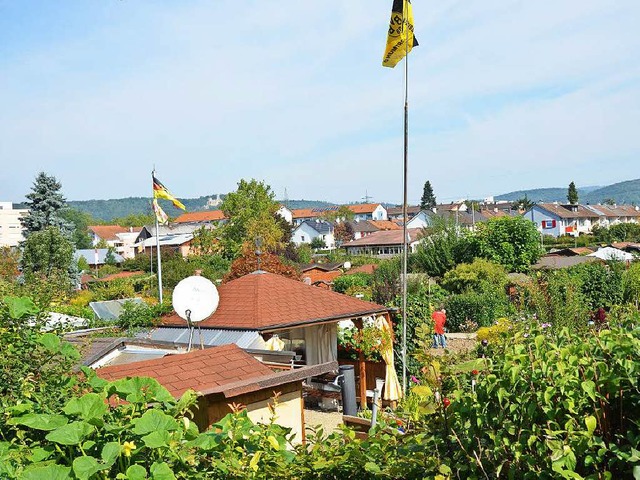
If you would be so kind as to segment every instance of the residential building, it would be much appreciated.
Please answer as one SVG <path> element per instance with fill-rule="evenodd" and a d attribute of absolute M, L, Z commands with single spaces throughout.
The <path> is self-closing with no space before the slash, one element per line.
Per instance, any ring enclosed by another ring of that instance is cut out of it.
<path fill-rule="evenodd" d="M 372 255 L 385 258 L 401 254 L 403 249 L 403 229 L 397 230 L 377 231 L 359 239 L 344 243 L 341 247 L 345 249 L 346 253 L 357 255 L 361 254 Z M 419 243 L 419 237 L 422 231 L 421 229 L 407 229 L 407 234 L 409 238 L 409 251 L 414 253 Z"/>
<path fill-rule="evenodd" d="M 28 213 L 28 209 L 14 209 L 12 202 L 0 202 L 0 247 L 16 247 L 25 239 L 23 233 L 24 229 L 20 219 Z"/>
<path fill-rule="evenodd" d="M 375 225 L 368 221 L 351 221 L 347 223 L 349 223 L 354 233 L 354 240 L 359 239 L 379 230 Z"/>
<path fill-rule="evenodd" d="M 293 224 L 293 212 L 285 206 L 281 204 L 276 212 L 276 213 L 286 220 L 289 224 Z"/>
<path fill-rule="evenodd" d="M 584 205 L 585 208 L 592 211 L 598 215 L 598 225 L 602 227 L 607 227 L 621 223 L 640 223 L 640 207 L 631 205 L 615 205 Z"/>
<path fill-rule="evenodd" d="M 403 206 L 397 207 L 387 207 L 387 213 L 389 220 L 398 220 L 403 221 Z M 410 220 L 412 218 L 422 211 L 420 206 L 413 206 L 407 205 L 407 215 Z"/>
<path fill-rule="evenodd" d="M 292 241 L 296 246 L 304 243 L 309 244 L 311 243 L 317 238 L 321 239 L 329 249 L 334 249 L 335 247 L 334 229 L 332 224 L 322 220 L 317 219 L 313 220 L 307 220 L 303 222 L 295 228 L 292 234 Z"/>
<path fill-rule="evenodd" d="M 554 203 L 541 203 L 535 205 L 521 216 L 534 222 L 541 234 L 556 237 L 563 235 L 570 235 L 577 236 L 581 234 L 590 233 L 594 225 L 598 224 L 600 219 L 598 214 L 591 209 L 579 204 L 573 205 L 565 205 Z"/>
<path fill-rule="evenodd" d="M 108 247 L 113 248 L 121 255 L 125 258 L 132 258 L 135 256 L 134 245 L 138 236 L 142 229 L 139 227 L 122 227 L 118 225 L 97 225 L 88 227 L 93 247 L 104 241 Z"/>
<path fill-rule="evenodd" d="M 354 213 L 354 220 L 389 220 L 386 208 L 382 204 L 374 203 L 369 204 L 362 204 L 346 205 L 347 208 Z"/>

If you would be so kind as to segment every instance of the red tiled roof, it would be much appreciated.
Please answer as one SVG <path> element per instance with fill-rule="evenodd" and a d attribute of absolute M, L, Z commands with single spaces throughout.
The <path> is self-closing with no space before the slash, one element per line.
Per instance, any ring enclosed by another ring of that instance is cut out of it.
<path fill-rule="evenodd" d="M 359 266 L 346 271 L 345 274 L 365 273 L 369 274 L 373 274 L 373 273 L 378 266 L 377 264 L 364 264 L 366 265 Z"/>
<path fill-rule="evenodd" d="M 367 213 L 371 213 L 381 204 L 377 203 L 373 203 L 369 204 L 365 204 L 347 205 L 346 207 L 354 213 L 357 214 Z"/>
<path fill-rule="evenodd" d="M 291 210 L 292 218 L 296 219 L 301 218 L 313 218 L 321 216 L 325 212 L 309 208 L 304 209 L 295 209 Z"/>
<path fill-rule="evenodd" d="M 387 307 L 345 295 L 320 289 L 289 278 L 266 272 L 254 272 L 217 287 L 220 299 L 218 308 L 215 313 L 200 323 L 201 327 L 266 331 L 282 328 L 364 316 L 388 311 Z M 162 325 L 169 326 L 175 325 L 184 326 L 184 320 L 174 313 L 162 318 Z"/>
<path fill-rule="evenodd" d="M 377 231 L 359 239 L 348 242 L 343 244 L 342 247 L 371 246 L 395 246 L 403 244 L 403 232 L 401 228 L 400 230 Z M 417 240 L 422 230 L 422 229 L 417 228 L 407 229 L 410 241 L 413 242 Z"/>
<path fill-rule="evenodd" d="M 209 211 L 191 212 L 185 213 L 181 215 L 175 219 L 175 223 L 203 222 L 216 221 L 222 220 L 226 218 L 224 214 L 221 210 L 215 210 L 213 211 Z"/>
<path fill-rule="evenodd" d="M 118 240 L 116 234 L 121 233 L 128 233 L 130 229 L 116 225 L 98 225 L 96 226 L 89 226 L 88 229 L 101 239 L 107 241 Z"/>
<path fill-rule="evenodd" d="M 306 277 L 310 278 L 312 284 L 321 281 L 328 283 L 332 283 L 334 279 L 343 274 L 341 270 L 335 270 L 327 271 L 319 269 L 312 269 L 304 272 L 301 276 L 304 281 L 305 276 Z"/>
<path fill-rule="evenodd" d="M 102 282 L 106 282 L 121 278 L 127 278 L 142 275 L 146 272 L 142 271 L 122 271 L 124 272 L 113 273 L 115 274 L 108 275 L 96 280 Z"/>
<path fill-rule="evenodd" d="M 234 344 L 193 351 L 189 353 L 169 355 L 164 357 L 145 361 L 106 367 L 95 370 L 98 376 L 110 381 L 127 377 L 151 377 L 157 379 L 176 399 L 187 390 L 191 388 L 197 391 L 207 391 L 226 384 L 232 384 L 242 380 L 268 376 L 274 373 L 271 369 L 257 360 Z"/>
<path fill-rule="evenodd" d="M 380 220 L 376 221 L 372 220 L 369 220 L 369 223 L 373 225 L 380 230 L 398 230 L 403 228 L 396 223 L 392 221 L 386 220 Z"/>

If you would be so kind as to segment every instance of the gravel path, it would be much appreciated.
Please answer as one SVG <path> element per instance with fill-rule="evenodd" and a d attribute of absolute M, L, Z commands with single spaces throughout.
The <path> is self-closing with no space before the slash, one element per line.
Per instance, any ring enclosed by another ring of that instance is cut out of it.
<path fill-rule="evenodd" d="M 311 427 L 322 426 L 325 433 L 330 433 L 338 429 L 338 425 L 342 425 L 342 412 L 325 412 L 317 410 L 305 409 L 304 411 L 305 423 L 307 427 Z"/>

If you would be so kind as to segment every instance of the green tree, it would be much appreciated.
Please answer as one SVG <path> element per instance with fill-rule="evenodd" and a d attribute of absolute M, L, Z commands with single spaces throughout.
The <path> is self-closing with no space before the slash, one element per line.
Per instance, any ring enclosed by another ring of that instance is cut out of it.
<path fill-rule="evenodd" d="M 218 234 L 217 230 L 204 225 L 193 232 L 193 239 L 191 243 L 191 252 L 195 255 L 211 255 L 220 253 L 222 250 L 222 246 L 218 238 Z"/>
<path fill-rule="evenodd" d="M 264 183 L 253 179 L 249 181 L 242 179 L 238 184 L 237 190 L 228 194 L 222 203 L 221 208 L 228 220 L 220 229 L 220 236 L 224 249 L 226 258 L 236 258 L 240 253 L 244 245 L 252 250 L 256 238 L 260 237 L 262 241 L 262 248 L 267 251 L 272 251 L 282 246 L 283 232 L 275 217 L 279 205 L 275 200 L 275 196 L 270 187 Z"/>
<path fill-rule="evenodd" d="M 26 276 L 34 275 L 38 275 L 48 278 L 55 274 L 64 272 L 71 273 L 76 270 L 73 268 L 73 246 L 57 227 L 48 227 L 43 230 L 38 232 L 33 232 L 25 242 L 22 254 L 22 270 Z"/>
<path fill-rule="evenodd" d="M 316 237 L 311 241 L 310 245 L 312 249 L 324 249 L 326 248 L 326 244 L 324 240 L 320 237 Z"/>
<path fill-rule="evenodd" d="M 465 263 L 456 266 L 455 269 L 448 271 L 444 276 L 442 286 L 453 293 L 462 293 L 468 291 L 482 292 L 483 291 L 494 290 L 503 292 L 507 282 L 507 273 L 503 266 L 485 259 L 477 258 L 471 264 Z"/>
<path fill-rule="evenodd" d="M 87 249 L 92 248 L 92 241 L 87 228 L 91 225 L 95 225 L 99 222 L 88 213 L 72 208 L 65 208 L 60 211 L 60 217 L 74 227 L 74 230 L 72 236 L 72 240 L 75 245 L 76 249 Z"/>
<path fill-rule="evenodd" d="M 436 198 L 433 191 L 430 181 L 427 180 L 424 185 L 423 192 L 421 199 L 420 207 L 422 210 L 431 209 L 436 206 Z"/>
<path fill-rule="evenodd" d="M 123 227 L 141 227 L 146 225 L 150 225 L 154 224 L 155 220 L 153 213 L 148 214 L 142 213 L 133 213 L 126 216 L 122 217 L 113 218 L 109 223 L 110 224 L 119 225 Z"/>
<path fill-rule="evenodd" d="M 60 191 L 62 187 L 61 183 L 57 181 L 55 177 L 48 175 L 41 171 L 37 176 L 32 187 L 32 192 L 26 195 L 28 201 L 24 203 L 30 211 L 21 220 L 22 224 L 25 229 L 24 235 L 27 239 L 32 233 L 41 231 L 49 227 L 56 227 L 66 235 L 71 233 L 73 229 L 72 224 L 64 219 L 62 215 L 62 211 L 66 206 L 66 200 Z"/>
<path fill-rule="evenodd" d="M 568 189 L 567 198 L 568 202 L 573 205 L 578 204 L 578 192 L 574 182 L 572 181 L 569 185 Z"/>
<path fill-rule="evenodd" d="M 525 195 L 526 196 L 520 198 L 515 201 L 515 204 L 519 210 L 526 211 L 530 210 L 535 204 L 535 202 L 531 200 Z"/>
<path fill-rule="evenodd" d="M 536 262 L 543 253 L 539 241 L 539 234 L 534 223 L 520 216 L 514 217 L 500 217 L 491 219 L 486 222 L 478 224 L 476 233 L 473 238 L 477 255 L 503 265 L 509 272 L 526 272 L 532 264 Z"/>
<path fill-rule="evenodd" d="M 354 219 L 355 215 L 346 205 L 342 205 L 336 209 L 326 210 L 320 218 L 330 223 L 341 222 L 345 222 L 350 221 Z"/>
<path fill-rule="evenodd" d="M 112 247 L 108 247 L 107 252 L 105 256 L 105 263 L 106 265 L 115 266 L 117 265 L 117 263 L 115 255 L 115 249 Z"/>
<path fill-rule="evenodd" d="M 0 248 L 0 279 L 11 281 L 15 279 L 19 272 L 18 270 L 20 258 L 20 253 L 18 249 L 12 247 L 4 246 Z"/>
<path fill-rule="evenodd" d="M 473 259 L 473 255 L 466 235 L 457 227 L 453 218 L 434 217 L 430 226 L 423 229 L 422 240 L 415 254 L 410 255 L 409 262 L 412 273 L 423 272 L 433 276 L 440 277 L 461 262 Z"/>

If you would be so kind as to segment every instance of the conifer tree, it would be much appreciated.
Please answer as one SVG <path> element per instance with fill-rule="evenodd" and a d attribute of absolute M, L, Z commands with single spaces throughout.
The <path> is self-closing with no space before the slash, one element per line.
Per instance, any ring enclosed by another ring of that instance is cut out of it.
<path fill-rule="evenodd" d="M 572 181 L 569 185 L 568 189 L 567 198 L 568 202 L 573 205 L 578 204 L 578 192 L 576 188 L 575 183 Z"/>
<path fill-rule="evenodd" d="M 66 235 L 70 235 L 73 229 L 72 225 L 61 216 L 61 212 L 66 206 L 66 200 L 60 191 L 62 187 L 55 177 L 41 171 L 37 176 L 32 187 L 32 192 L 26 195 L 28 200 L 25 204 L 29 210 L 28 214 L 22 218 L 22 224 L 25 229 L 24 235 L 27 239 L 32 233 L 41 231 L 49 227 L 57 227 L 60 231 Z"/>
<path fill-rule="evenodd" d="M 423 210 L 428 209 L 432 209 L 436 204 L 436 200 L 430 181 L 426 181 L 424 185 L 423 194 L 421 200 L 420 208 Z"/>

